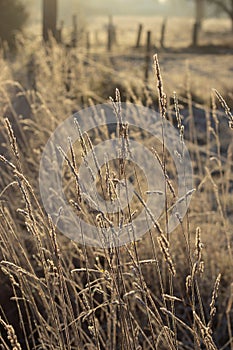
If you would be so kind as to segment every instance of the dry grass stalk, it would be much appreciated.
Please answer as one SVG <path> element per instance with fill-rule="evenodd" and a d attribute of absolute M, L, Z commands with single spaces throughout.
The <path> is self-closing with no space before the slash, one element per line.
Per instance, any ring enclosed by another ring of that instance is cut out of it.
<path fill-rule="evenodd" d="M 193 311 L 194 318 L 197 323 L 198 326 L 201 333 L 202 338 L 205 345 L 207 349 L 208 350 L 218 350 L 215 344 L 211 335 L 212 333 L 211 329 L 207 326 L 204 325 L 200 318 L 195 311 L 194 313 Z"/>
<path fill-rule="evenodd" d="M 230 109 L 227 104 L 225 100 L 219 92 L 215 89 L 213 89 L 213 90 L 222 106 L 229 121 L 229 126 L 232 130 L 233 128 L 233 116 Z"/>
<path fill-rule="evenodd" d="M 175 190 L 169 178 L 169 176 L 167 172 L 166 167 L 165 169 L 162 161 L 157 151 L 153 148 L 152 147 L 152 151 L 159 163 L 161 167 L 161 169 L 163 169 L 165 179 L 169 189 L 174 199 L 177 199 L 177 194 L 176 196 Z"/>
<path fill-rule="evenodd" d="M 0 324 L 4 327 L 7 332 L 7 337 L 11 345 L 12 349 L 13 350 L 22 350 L 21 346 L 15 333 L 15 331 L 13 327 L 5 322 L 0 316 Z"/>
<path fill-rule="evenodd" d="M 201 259 L 201 254 L 203 247 L 203 243 L 201 241 L 201 229 L 198 227 L 196 230 L 196 238 L 195 247 L 196 251 L 195 251 L 198 263 L 200 263 Z"/>
<path fill-rule="evenodd" d="M 166 262 L 168 265 L 170 271 L 173 276 L 177 275 L 176 274 L 176 270 L 170 254 L 169 249 L 169 243 L 167 239 L 164 234 L 162 234 L 157 238 L 159 245 L 159 246 Z"/>
<path fill-rule="evenodd" d="M 175 91 L 173 95 L 174 101 L 174 105 L 176 117 L 178 130 L 179 130 L 180 138 L 181 142 L 184 142 L 184 125 L 182 125 L 182 119 L 181 117 L 179 105 L 176 92 Z"/>
<path fill-rule="evenodd" d="M 18 149 L 15 135 L 14 134 L 13 130 L 8 118 L 5 118 L 5 122 L 7 131 L 8 132 L 8 136 L 13 153 L 15 156 L 18 163 L 20 164 L 20 161 Z"/>
<path fill-rule="evenodd" d="M 218 295 L 219 286 L 221 278 L 221 274 L 219 274 L 216 279 L 212 295 L 212 297 L 210 305 L 210 318 L 207 327 L 211 328 L 212 327 L 213 319 L 216 313 L 216 308 L 215 306 Z"/>
<path fill-rule="evenodd" d="M 159 98 L 159 102 L 161 110 L 161 114 L 162 118 L 166 118 L 167 104 L 167 97 L 163 89 L 163 82 L 160 67 L 157 53 L 156 55 L 153 56 L 154 66 L 155 75 L 157 78 L 157 85 Z"/>

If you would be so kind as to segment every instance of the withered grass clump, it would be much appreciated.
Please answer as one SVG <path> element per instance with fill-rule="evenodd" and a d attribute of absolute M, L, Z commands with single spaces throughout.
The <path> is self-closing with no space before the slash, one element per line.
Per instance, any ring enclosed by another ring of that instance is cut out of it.
<path fill-rule="evenodd" d="M 232 301 L 233 295 L 232 226 L 233 222 L 232 201 L 232 140 L 225 146 L 226 152 L 222 154 L 220 126 L 224 121 L 224 112 L 232 127 L 232 114 L 225 101 L 218 91 L 212 91 L 212 109 L 207 106 L 203 107 L 206 114 L 205 145 L 198 145 L 198 139 L 186 139 L 192 157 L 196 192 L 185 218 L 180 218 L 178 212 L 179 225 L 171 235 L 167 233 L 169 209 L 177 198 L 177 185 L 174 179 L 174 164 L 169 162 L 164 143 L 158 147 L 151 137 L 140 130 L 133 129 L 122 120 L 120 90 L 116 89 L 116 98 L 110 100 L 116 115 L 116 125 L 115 136 L 105 129 L 82 135 L 80 126 L 76 125 L 79 141 L 79 145 L 72 145 L 72 140 L 68 139 L 69 152 L 59 149 L 64 158 L 64 186 L 66 195 L 75 213 L 97 227 L 103 244 L 103 249 L 89 247 L 70 240 L 59 233 L 55 224 L 42 208 L 37 181 L 40 157 L 48 137 L 60 122 L 58 115 L 68 116 L 83 104 L 95 108 L 94 102 L 105 100 L 91 91 L 91 75 L 84 76 L 95 69 L 90 65 L 85 69 L 84 56 L 68 52 L 64 59 L 62 49 L 54 43 L 40 60 L 36 56 L 35 90 L 30 89 L 26 91 L 7 77 L 0 87 L 1 140 L 0 219 L 0 346 L 5 349 L 81 349 L 137 350 L 162 349 L 182 350 L 193 349 L 233 349 L 232 325 L 233 321 Z M 119 188 L 127 192 L 127 181 L 129 177 L 134 187 L 133 203 L 127 203 L 127 209 L 113 213 L 106 213 L 81 189 L 78 168 L 80 162 L 88 152 L 92 152 L 96 167 L 98 162 L 94 150 L 95 143 L 106 137 L 118 137 L 121 154 L 116 161 L 109 162 L 108 158 L 99 172 L 97 188 L 102 197 L 112 202 L 119 199 Z M 166 198 L 165 215 L 158 221 L 146 206 L 147 196 L 161 196 L 159 192 L 148 191 L 143 174 L 135 167 L 125 161 L 124 157 L 130 150 L 129 137 L 139 135 L 160 165 L 164 178 Z M 154 67 L 158 90 L 157 95 L 161 118 L 170 120 L 178 130 L 181 144 L 187 137 L 185 119 L 182 115 L 182 107 L 176 93 L 169 100 L 165 94 L 159 61 L 155 55 Z M 121 247 L 116 246 L 104 247 L 107 238 L 102 233 L 109 228 L 117 242 L 116 228 L 132 222 L 144 208 L 154 225 L 140 241 L 134 241 Z M 16 98 L 23 97 L 30 107 L 30 115 L 18 116 L 16 105 L 11 101 L 12 91 L 9 87 L 17 90 Z M 151 107 L 157 93 L 145 89 L 146 100 Z M 127 86 L 126 93 L 128 100 L 137 102 L 131 86 Z M 194 127 L 195 113 L 189 119 Z M 216 96 L 223 110 L 218 109 Z M 190 93 L 189 109 L 193 106 Z M 168 101 L 173 101 L 173 106 L 168 106 Z"/>

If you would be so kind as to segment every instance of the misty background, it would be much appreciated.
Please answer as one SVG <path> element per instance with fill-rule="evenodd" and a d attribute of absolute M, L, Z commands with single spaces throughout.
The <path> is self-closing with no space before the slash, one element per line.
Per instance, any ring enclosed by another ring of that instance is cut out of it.
<path fill-rule="evenodd" d="M 63 20 L 67 25 L 71 24 L 71 20 L 72 14 L 88 17 L 90 16 L 125 15 L 162 16 L 193 16 L 194 10 L 194 1 L 190 0 L 113 0 L 88 0 L 84 1 L 78 0 L 58 0 L 58 12 L 59 20 Z M 41 16 L 42 0 L 24 0 L 23 2 L 28 5 L 30 16 L 30 23 L 37 23 L 41 21 Z"/>

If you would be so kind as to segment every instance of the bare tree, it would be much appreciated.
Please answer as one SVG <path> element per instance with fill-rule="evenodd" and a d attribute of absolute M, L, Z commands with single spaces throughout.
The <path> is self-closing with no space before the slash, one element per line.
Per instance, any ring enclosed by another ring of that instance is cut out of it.
<path fill-rule="evenodd" d="M 233 0 L 205 0 L 210 4 L 211 4 L 215 6 L 221 11 L 223 12 L 230 18 L 232 27 L 232 33 L 233 31 Z"/>

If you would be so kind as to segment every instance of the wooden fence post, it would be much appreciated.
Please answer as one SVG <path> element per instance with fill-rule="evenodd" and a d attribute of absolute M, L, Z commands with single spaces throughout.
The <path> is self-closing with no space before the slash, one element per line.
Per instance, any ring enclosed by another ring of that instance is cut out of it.
<path fill-rule="evenodd" d="M 72 47 L 75 47 L 73 48 L 77 47 L 77 38 L 78 34 L 77 23 L 77 16 L 75 15 L 73 15 L 72 20 L 73 29 L 72 30 L 71 41 Z"/>
<path fill-rule="evenodd" d="M 86 35 L 86 48 L 89 52 L 91 46 L 90 41 L 90 32 L 87 32 Z"/>
<path fill-rule="evenodd" d="M 163 48 L 165 47 L 164 43 L 165 39 L 166 27 L 167 23 L 167 19 L 166 17 L 163 21 L 161 29 L 161 34 L 160 43 L 160 47 Z"/>
<path fill-rule="evenodd" d="M 111 51 L 112 47 L 112 38 L 110 28 L 108 28 L 108 35 L 107 50 L 110 51 Z"/>
<path fill-rule="evenodd" d="M 109 51 L 113 50 L 112 49 L 112 46 L 117 43 L 116 34 L 116 29 L 113 23 L 113 19 L 112 16 L 109 16 L 109 21 L 107 30 L 108 34 L 107 49 Z"/>
<path fill-rule="evenodd" d="M 146 49 L 145 66 L 145 77 L 144 75 L 145 81 L 148 81 L 149 75 L 150 66 L 151 60 L 151 31 L 147 31 L 147 42 Z"/>
<path fill-rule="evenodd" d="M 200 22 L 195 21 L 193 28 L 193 33 L 192 44 L 194 47 L 198 46 L 199 37 L 200 29 Z"/>
<path fill-rule="evenodd" d="M 55 39 L 57 36 L 57 0 L 43 0 L 43 38 L 46 43 L 49 39 L 49 35 L 51 34 Z"/>
<path fill-rule="evenodd" d="M 141 39 L 142 32 L 143 28 L 143 25 L 141 24 L 139 24 L 138 31 L 137 35 L 136 48 L 139 48 L 140 47 Z"/>

